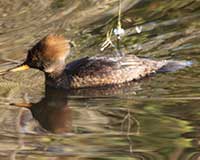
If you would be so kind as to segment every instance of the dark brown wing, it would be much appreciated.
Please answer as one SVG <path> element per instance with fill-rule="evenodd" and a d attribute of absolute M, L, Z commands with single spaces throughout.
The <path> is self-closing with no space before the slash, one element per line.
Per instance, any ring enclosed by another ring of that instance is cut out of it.
<path fill-rule="evenodd" d="M 109 72 L 110 71 L 111 71 L 117 67 L 119 67 L 118 62 L 117 64 L 119 58 L 115 58 L 97 57 L 86 57 L 72 62 L 67 65 L 67 72 L 73 76 L 75 76 L 84 77 L 88 75 L 92 76 L 104 74 Z"/>
<path fill-rule="evenodd" d="M 162 67 L 164 64 L 165 66 L 165 61 L 159 61 L 161 62 L 140 58 L 138 58 L 134 56 L 128 56 L 124 57 L 94 57 L 88 58 L 88 57 L 69 63 L 66 70 L 67 74 L 70 75 L 71 79 L 71 83 L 70 84 L 72 88 L 89 87 L 94 86 L 98 86 L 110 84 L 118 84 L 134 80 L 137 80 L 150 74 L 156 71 Z"/>

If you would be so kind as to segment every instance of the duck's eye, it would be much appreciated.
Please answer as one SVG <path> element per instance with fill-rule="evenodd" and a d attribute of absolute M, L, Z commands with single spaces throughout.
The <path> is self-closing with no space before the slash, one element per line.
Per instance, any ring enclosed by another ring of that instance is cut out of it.
<path fill-rule="evenodd" d="M 33 55 L 32 57 L 32 61 L 37 61 L 38 60 L 37 56 Z"/>

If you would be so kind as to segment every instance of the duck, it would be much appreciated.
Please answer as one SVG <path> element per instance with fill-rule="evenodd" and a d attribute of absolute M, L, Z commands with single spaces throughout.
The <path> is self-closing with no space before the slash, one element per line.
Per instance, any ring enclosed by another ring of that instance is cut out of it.
<path fill-rule="evenodd" d="M 49 34 L 43 38 L 38 42 L 30 49 L 28 51 L 27 57 L 23 63 L 13 68 L 9 69 L 10 72 L 14 72 L 26 70 L 31 68 L 38 69 L 45 73 L 45 81 L 46 85 L 54 88 L 71 89 L 97 87 L 111 85 L 118 85 L 131 82 L 140 80 L 145 77 L 149 76 L 156 73 L 174 71 L 185 67 L 191 64 L 186 61 L 162 60 L 154 60 L 146 58 L 141 58 L 131 54 L 120 56 L 106 55 L 108 56 L 95 56 L 89 57 L 87 56 L 73 61 L 66 64 L 66 59 L 70 54 L 70 41 L 63 36 L 54 34 Z"/>

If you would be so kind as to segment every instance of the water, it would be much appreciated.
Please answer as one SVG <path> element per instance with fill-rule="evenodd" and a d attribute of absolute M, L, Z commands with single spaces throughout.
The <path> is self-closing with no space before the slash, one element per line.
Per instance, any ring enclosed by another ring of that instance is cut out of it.
<path fill-rule="evenodd" d="M 187 60 L 194 62 L 192 66 L 176 72 L 156 75 L 130 85 L 117 88 L 107 87 L 89 90 L 81 90 L 70 92 L 49 89 L 45 92 L 43 73 L 33 70 L 17 73 L 10 73 L 0 77 L 0 160 L 15 159 L 19 160 L 50 159 L 62 160 L 71 159 L 92 159 L 127 160 L 132 159 L 143 160 L 188 160 L 200 158 L 199 126 L 200 122 L 200 73 L 199 69 L 200 51 L 199 43 L 200 39 L 200 2 L 196 0 L 169 0 L 165 1 L 159 0 L 122 0 L 122 24 L 126 32 L 120 43 L 121 50 L 127 54 L 132 54 L 155 59 L 164 59 Z M 55 32 L 66 36 L 74 42 L 73 54 L 68 61 L 87 55 L 106 54 L 113 54 L 113 48 L 107 48 L 104 52 L 100 52 L 101 44 L 105 41 L 107 32 L 116 27 L 118 0 L 101 1 L 89 0 L 79 1 L 57 0 L 53 1 L 47 0 L 34 1 L 17 0 L 13 1 L 7 0 L 1 0 L 0 5 L 0 71 L 7 69 L 20 63 L 26 55 L 26 51 L 37 41 L 48 33 Z M 135 27 L 142 26 L 142 33 L 137 33 Z M 115 37 L 111 38 L 115 43 Z"/>

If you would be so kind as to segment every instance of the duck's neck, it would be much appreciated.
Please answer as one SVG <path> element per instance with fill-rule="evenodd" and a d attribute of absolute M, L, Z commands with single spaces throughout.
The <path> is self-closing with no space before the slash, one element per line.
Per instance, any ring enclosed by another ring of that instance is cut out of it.
<path fill-rule="evenodd" d="M 46 71 L 45 69 L 45 74 L 46 84 L 49 86 L 56 88 L 68 88 L 69 84 L 69 79 L 66 72 L 64 71 L 65 69 L 65 64 L 61 65 L 61 63 L 60 63 L 57 65 L 55 64 L 47 69 Z"/>
<path fill-rule="evenodd" d="M 46 74 L 53 78 L 56 78 L 62 76 L 62 75 L 64 72 L 65 67 L 63 66 L 57 66 L 59 67 L 55 67 L 57 68 L 51 72 L 46 72 Z"/>
<path fill-rule="evenodd" d="M 58 61 L 60 60 L 53 62 L 55 63 L 50 63 L 50 65 L 47 65 L 45 69 L 44 70 L 45 74 L 46 74 L 52 77 L 56 77 L 61 75 L 65 68 L 65 61 L 64 60 L 60 61 L 62 60 Z"/>

